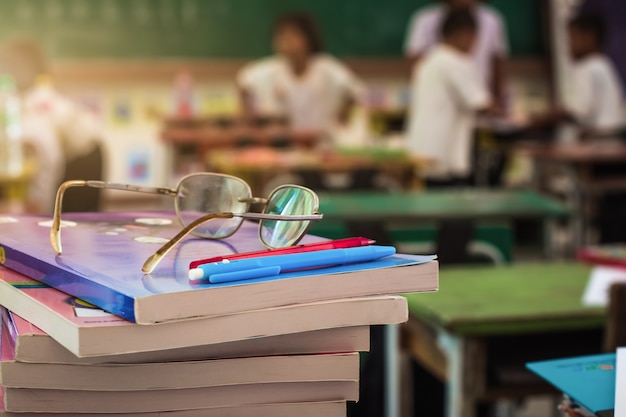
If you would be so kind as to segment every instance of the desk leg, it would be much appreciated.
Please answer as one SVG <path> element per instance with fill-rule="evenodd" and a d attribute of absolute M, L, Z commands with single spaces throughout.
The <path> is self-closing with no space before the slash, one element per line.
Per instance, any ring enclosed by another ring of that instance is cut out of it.
<path fill-rule="evenodd" d="M 564 165 L 563 170 L 569 181 L 568 181 L 571 186 L 569 201 L 570 201 L 570 206 L 573 212 L 572 219 L 573 246 L 572 251 L 574 251 L 586 243 L 587 226 L 586 217 L 589 213 L 586 213 L 585 196 L 584 188 L 580 183 L 582 180 L 574 167 L 569 165 Z"/>
<path fill-rule="evenodd" d="M 544 254 L 544 258 L 550 260 L 554 260 L 558 258 L 561 254 L 559 249 L 555 235 L 557 231 L 557 223 L 554 218 L 550 218 L 543 221 L 543 238 Z"/>
<path fill-rule="evenodd" d="M 384 333 L 385 371 L 385 390 L 384 395 L 385 413 L 385 417 L 399 417 L 400 413 L 400 383 L 399 360 L 399 325 L 385 325 Z"/>
<path fill-rule="evenodd" d="M 448 417 L 475 417 L 476 411 L 475 393 L 483 384 L 480 368 L 482 362 L 481 357 L 473 341 L 447 333 L 440 333 L 439 338 L 439 343 L 441 347 L 446 353 L 448 364 L 448 380 L 446 396 L 446 406 L 445 415 Z"/>

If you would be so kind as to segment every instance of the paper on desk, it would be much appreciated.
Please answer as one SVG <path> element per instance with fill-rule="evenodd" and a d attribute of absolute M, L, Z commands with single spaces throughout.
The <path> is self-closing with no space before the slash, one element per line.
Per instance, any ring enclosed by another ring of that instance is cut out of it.
<path fill-rule="evenodd" d="M 583 295 L 583 304 L 587 306 L 607 306 L 609 299 L 609 291 L 612 284 L 619 282 L 626 282 L 626 269 L 616 268 L 602 266 L 598 266 L 593 268 L 587 285 Z"/>
<path fill-rule="evenodd" d="M 617 348 L 616 369 L 616 385 L 615 402 L 614 417 L 626 417 L 626 347 Z"/>

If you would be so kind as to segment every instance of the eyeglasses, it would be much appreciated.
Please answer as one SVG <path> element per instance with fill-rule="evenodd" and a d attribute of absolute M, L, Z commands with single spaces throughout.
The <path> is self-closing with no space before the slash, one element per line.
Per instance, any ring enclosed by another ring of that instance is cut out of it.
<path fill-rule="evenodd" d="M 57 191 L 53 220 L 50 236 L 51 245 L 58 254 L 62 254 L 61 233 L 61 216 L 63 196 L 66 190 L 73 187 L 86 187 L 122 190 L 171 196 L 175 198 L 175 208 L 177 219 L 184 228 L 146 260 L 142 268 L 143 273 L 151 273 L 164 256 L 179 242 L 189 234 L 208 239 L 222 239 L 233 235 L 240 227 L 244 219 L 259 220 L 259 239 L 267 248 L 279 248 L 295 245 L 304 236 L 312 221 L 322 220 L 323 215 L 318 212 L 319 200 L 317 194 L 308 188 L 296 185 L 282 185 L 273 190 L 267 199 L 254 197 L 248 184 L 241 179 L 233 176 L 214 173 L 195 173 L 182 178 L 176 188 L 149 187 L 90 180 L 72 180 L 64 182 Z M 263 213 L 248 212 L 250 204 L 264 204 Z"/>

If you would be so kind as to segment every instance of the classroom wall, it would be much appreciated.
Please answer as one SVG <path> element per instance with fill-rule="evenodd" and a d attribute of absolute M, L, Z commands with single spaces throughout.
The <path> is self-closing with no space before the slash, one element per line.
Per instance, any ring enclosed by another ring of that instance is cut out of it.
<path fill-rule="evenodd" d="M 150 113 L 167 113 L 172 107 L 175 75 L 182 69 L 190 70 L 196 81 L 197 115 L 233 114 L 238 110 L 233 79 L 238 69 L 251 58 L 269 53 L 271 24 L 277 15 L 287 10 L 306 9 L 319 18 L 330 51 L 342 56 L 348 64 L 370 87 L 369 102 L 372 107 L 384 109 L 401 109 L 407 104 L 410 67 L 402 55 L 404 33 L 412 12 L 419 7 L 429 4 L 429 0 L 394 0 L 381 9 L 379 0 L 20 0 L 0 0 L 0 40 L 17 36 L 30 36 L 40 40 L 52 57 L 52 74 L 59 88 L 94 111 L 105 127 L 107 162 L 107 179 L 114 181 L 153 184 L 173 184 L 176 179 L 169 167 L 169 150 L 159 139 L 160 121 Z M 541 0 L 494 0 L 490 3 L 502 12 L 508 20 L 514 57 L 510 66 L 512 95 L 522 98 L 515 105 L 532 110 L 542 106 L 547 96 L 545 49 L 543 44 Z"/>

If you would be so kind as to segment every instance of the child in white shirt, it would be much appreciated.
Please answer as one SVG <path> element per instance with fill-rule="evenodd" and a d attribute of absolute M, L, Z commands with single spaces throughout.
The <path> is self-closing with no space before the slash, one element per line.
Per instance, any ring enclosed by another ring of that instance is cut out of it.
<path fill-rule="evenodd" d="M 414 69 L 411 88 L 412 95 L 409 119 L 408 143 L 411 153 L 434 160 L 432 165 L 425 175 L 432 185 L 462 185 L 468 182 L 471 175 L 472 141 L 475 117 L 478 112 L 489 109 L 491 104 L 490 95 L 478 76 L 472 63 L 470 54 L 476 38 L 477 24 L 471 12 L 464 10 L 452 11 L 444 18 L 441 29 L 442 40 L 440 44 L 431 50 Z"/>
<path fill-rule="evenodd" d="M 582 129 L 584 136 L 605 136 L 618 135 L 625 126 L 623 92 L 615 67 L 606 55 L 602 52 L 605 38 L 605 31 L 602 19 L 594 15 L 582 15 L 570 20 L 569 27 L 570 51 L 573 62 L 571 71 L 570 90 L 565 105 L 565 109 L 568 114 Z"/>
<path fill-rule="evenodd" d="M 439 4 L 428 6 L 416 12 L 410 22 L 405 41 L 405 55 L 415 61 L 419 61 L 428 51 L 439 43 L 440 28 L 444 18 L 449 11 L 465 8 L 471 10 L 477 22 L 477 32 L 475 44 L 471 51 L 471 59 L 480 78 L 494 95 L 498 102 L 503 99 L 505 76 L 504 72 L 505 62 L 508 55 L 508 48 L 506 24 L 499 13 L 494 9 L 484 4 L 479 0 L 442 0 Z"/>
<path fill-rule="evenodd" d="M 362 100 L 363 86 L 348 68 L 332 56 L 323 53 L 322 41 L 315 24 L 311 17 L 305 14 L 297 13 L 279 18 L 274 30 L 274 48 L 276 55 L 253 63 L 243 68 L 238 75 L 237 81 L 242 94 L 244 111 L 247 115 L 285 117 L 293 128 L 300 130 L 327 131 L 337 124 L 345 121 L 353 105 Z"/>

